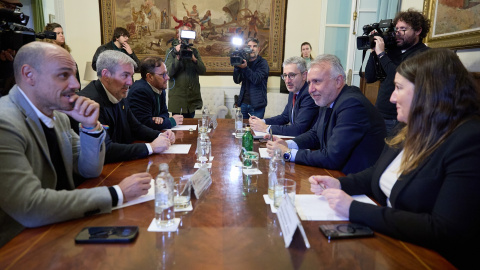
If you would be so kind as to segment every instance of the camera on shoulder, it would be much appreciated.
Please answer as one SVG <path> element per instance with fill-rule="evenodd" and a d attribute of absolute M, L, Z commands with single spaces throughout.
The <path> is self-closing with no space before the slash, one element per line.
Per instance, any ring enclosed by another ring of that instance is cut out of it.
<path fill-rule="evenodd" d="M 180 55 L 180 59 L 192 59 L 193 53 L 192 49 L 191 48 L 193 45 L 193 43 L 190 43 L 190 40 L 195 40 L 196 34 L 196 32 L 191 30 L 181 30 L 180 34 L 181 44 L 180 51 L 177 53 Z"/>
<path fill-rule="evenodd" d="M 245 47 L 241 49 L 237 48 L 243 45 L 243 40 L 240 38 L 235 37 L 233 38 L 232 39 L 232 44 L 237 46 L 234 51 L 230 54 L 230 62 L 231 66 L 235 66 L 243 64 L 243 60 L 249 61 L 252 51 L 249 47 Z"/>
<path fill-rule="evenodd" d="M 391 48 L 396 46 L 395 32 L 393 22 L 392 24 L 392 19 L 385 19 L 387 20 L 382 20 L 378 23 L 368 24 L 363 27 L 363 35 L 358 37 L 357 38 L 357 50 L 366 50 L 374 48 L 376 46 L 374 36 L 379 36 L 383 38 L 386 48 Z"/>
<path fill-rule="evenodd" d="M 56 32 L 46 31 L 41 33 L 37 33 L 32 29 L 26 27 L 30 17 L 20 12 L 4 8 L 0 8 L 0 49 L 3 50 L 11 49 L 13 50 L 17 50 L 24 45 L 28 43 L 36 40 L 36 38 L 41 39 L 56 39 Z"/>

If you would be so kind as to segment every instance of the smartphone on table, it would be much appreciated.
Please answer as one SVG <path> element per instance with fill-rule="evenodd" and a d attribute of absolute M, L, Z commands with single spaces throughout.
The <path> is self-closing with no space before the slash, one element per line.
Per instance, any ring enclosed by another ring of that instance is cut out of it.
<path fill-rule="evenodd" d="M 78 234 L 75 239 L 75 243 L 126 243 L 133 242 L 137 236 L 139 230 L 138 226 L 105 226 L 103 227 L 86 227 L 81 230 Z"/>
<path fill-rule="evenodd" d="M 374 235 L 374 232 L 367 226 L 359 224 L 353 223 L 348 223 L 344 224 L 336 224 L 320 225 L 319 228 L 320 230 L 325 236 L 328 240 L 335 239 L 351 238 L 364 237 L 370 237 Z"/>

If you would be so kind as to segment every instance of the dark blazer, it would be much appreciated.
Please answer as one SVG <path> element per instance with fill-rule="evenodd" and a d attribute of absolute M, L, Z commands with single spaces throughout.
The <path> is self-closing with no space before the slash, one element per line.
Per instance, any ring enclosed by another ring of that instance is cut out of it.
<path fill-rule="evenodd" d="M 113 41 L 111 41 L 98 47 L 93 57 L 92 62 L 92 70 L 97 71 L 96 67 L 96 63 L 98 58 L 101 53 L 107 50 L 115 50 L 120 51 L 131 57 L 135 62 L 137 65 L 136 69 L 135 67 L 135 72 L 139 72 L 140 66 L 140 61 L 133 51 L 132 50 L 132 54 L 128 54 L 126 50 L 122 48 L 120 49 L 115 45 Z"/>
<path fill-rule="evenodd" d="M 249 90 L 250 104 L 254 109 L 263 108 L 267 106 L 267 85 L 269 70 L 268 62 L 263 58 L 259 54 L 256 60 L 247 62 L 247 67 L 245 68 L 234 67 L 233 81 L 237 84 L 241 83 L 241 87 L 237 102 L 237 106 L 240 107 L 244 100 L 245 95 L 247 90 L 248 92 Z"/>
<path fill-rule="evenodd" d="M 131 110 L 126 99 L 122 99 L 119 103 L 115 104 L 110 102 L 103 86 L 99 80 L 95 80 L 90 83 L 82 90 L 78 92 L 78 95 L 85 96 L 99 103 L 100 109 L 99 121 L 104 125 L 108 125 L 107 134 L 105 141 L 107 150 L 105 159 L 105 163 L 117 162 L 121 161 L 141 158 L 148 155 L 148 149 L 144 143 L 139 143 L 131 144 L 136 140 L 151 142 L 158 136 L 160 132 L 152 129 L 142 124 L 136 119 Z M 118 116 L 115 116 L 115 111 L 118 111 Z"/>
<path fill-rule="evenodd" d="M 392 188 L 390 200 L 392 207 L 385 207 L 387 198 L 379 186 L 380 177 L 388 166 L 401 150 L 386 148 L 374 166 L 364 171 L 340 179 L 342 189 L 350 195 L 365 194 L 373 197 L 382 207 L 364 204 L 354 200 L 351 206 L 349 214 L 351 222 L 358 222 L 367 225 L 376 231 L 406 241 L 431 248 L 437 251 L 459 268 L 478 265 L 477 257 L 480 252 L 480 198 L 479 194 L 480 188 L 480 119 L 476 118 L 468 121 L 460 126 L 447 138 L 445 142 L 412 172 L 401 176 Z"/>
<path fill-rule="evenodd" d="M 153 129 L 157 130 L 170 129 L 172 126 L 169 116 L 168 109 L 166 103 L 166 95 L 164 90 L 159 94 L 155 93 L 149 83 L 144 79 L 138 80 L 130 87 L 127 98 L 132 112 L 139 122 Z M 152 117 L 162 117 L 163 121 L 162 124 L 156 124 L 152 119 Z"/>
<path fill-rule="evenodd" d="M 294 119 L 293 123 L 290 123 L 292 118 L 292 104 L 294 94 L 290 91 L 288 98 L 288 102 L 282 114 L 271 118 L 265 119 L 265 123 L 272 126 L 271 127 L 273 134 L 292 136 L 300 135 L 310 129 L 316 121 L 318 117 L 319 108 L 311 97 L 308 92 L 308 85 L 306 82 L 300 90 L 296 98 L 293 115 Z"/>
<path fill-rule="evenodd" d="M 325 119 L 325 115 L 328 110 L 324 107 L 320 109 L 320 115 L 316 123 L 309 131 L 293 139 L 300 149 L 297 153 L 295 159 L 295 163 L 337 170 L 341 170 L 344 174 L 359 172 L 373 165 L 376 161 L 381 153 L 384 146 L 384 139 L 386 135 L 384 120 L 373 105 L 360 91 L 358 87 L 345 85 L 339 94 L 334 103 L 330 116 Z"/>

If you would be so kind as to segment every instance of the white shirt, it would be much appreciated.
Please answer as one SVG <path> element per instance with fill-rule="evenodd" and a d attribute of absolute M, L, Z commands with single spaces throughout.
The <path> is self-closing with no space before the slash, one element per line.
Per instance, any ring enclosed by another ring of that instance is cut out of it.
<path fill-rule="evenodd" d="M 390 200 L 391 191 L 394 185 L 397 181 L 401 173 L 400 172 L 400 166 L 404 151 L 402 150 L 397 156 L 389 165 L 380 177 L 379 186 L 383 193 L 386 195 L 387 199 L 387 205 L 388 207 L 392 207 Z"/>

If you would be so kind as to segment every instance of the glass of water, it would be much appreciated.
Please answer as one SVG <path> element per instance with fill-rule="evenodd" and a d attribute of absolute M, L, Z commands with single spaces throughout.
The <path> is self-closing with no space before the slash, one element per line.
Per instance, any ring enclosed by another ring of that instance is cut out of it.
<path fill-rule="evenodd" d="M 287 194 L 292 202 L 293 203 L 294 203 L 296 190 L 296 183 L 294 180 L 285 178 L 280 178 L 274 186 L 274 204 L 275 208 L 278 208 L 281 204 L 283 200 L 284 194 Z"/>
<path fill-rule="evenodd" d="M 190 205 L 191 193 L 191 182 L 189 178 L 179 177 L 175 177 L 174 180 L 174 207 L 177 211 L 177 209 L 182 209 L 186 208 Z"/>

